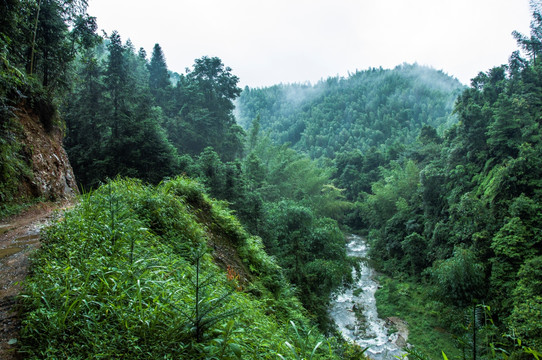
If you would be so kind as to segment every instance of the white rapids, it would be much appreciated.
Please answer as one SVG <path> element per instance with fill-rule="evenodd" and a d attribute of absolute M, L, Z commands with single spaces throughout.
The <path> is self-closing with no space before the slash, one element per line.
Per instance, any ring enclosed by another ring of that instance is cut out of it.
<path fill-rule="evenodd" d="M 331 317 L 346 340 L 352 341 L 363 348 L 369 347 L 365 354 L 372 359 L 377 360 L 392 359 L 396 356 L 400 358 L 404 353 L 394 342 L 394 335 L 389 336 L 384 320 L 380 319 L 377 312 L 375 294 L 378 284 L 374 278 L 374 270 L 367 265 L 365 261 L 361 261 L 359 273 L 353 268 L 354 282 L 350 288 L 343 288 L 336 293 L 331 303 L 329 311 Z M 351 234 L 348 238 L 347 251 L 349 256 L 367 259 L 368 248 L 364 238 Z M 362 320 L 357 319 L 354 310 L 363 313 Z"/>

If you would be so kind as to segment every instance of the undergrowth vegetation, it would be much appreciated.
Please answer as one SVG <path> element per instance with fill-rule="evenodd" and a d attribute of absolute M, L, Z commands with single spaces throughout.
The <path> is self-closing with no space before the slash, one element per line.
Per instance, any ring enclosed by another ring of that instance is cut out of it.
<path fill-rule="evenodd" d="M 431 299 L 429 295 L 431 291 L 428 286 L 413 283 L 380 275 L 379 280 L 381 287 L 375 294 L 379 317 L 383 319 L 392 316 L 396 316 L 406 321 L 409 329 L 408 342 L 416 345 L 419 351 L 438 359 L 442 350 L 452 358 L 458 358 L 460 353 L 452 335 L 446 330 L 450 325 L 447 321 L 454 320 L 455 311 L 439 302 Z M 442 319 L 446 316 L 439 314 L 451 314 L 448 318 Z"/>
<path fill-rule="evenodd" d="M 503 334 L 493 319 L 494 315 L 490 306 L 480 303 L 472 303 L 466 306 L 459 306 L 439 301 L 440 291 L 437 286 L 424 282 L 417 282 L 412 279 L 401 276 L 394 278 L 380 274 L 379 279 L 380 287 L 375 295 L 379 317 L 384 318 L 396 315 L 408 323 L 408 341 L 411 345 L 406 349 L 408 358 L 420 360 L 443 359 L 540 359 L 541 355 L 538 351 L 528 346 L 515 333 Z"/>
<path fill-rule="evenodd" d="M 12 66 L 7 59 L 4 40 L 0 37 L 0 218 L 8 215 L 12 212 L 8 210 L 8 204 L 12 203 L 18 188 L 18 182 L 21 175 L 30 175 L 30 167 L 24 159 L 23 149 L 19 139 L 22 131 L 21 126 L 17 121 L 14 121 L 14 93 L 21 94 L 20 89 L 26 82 L 25 76 L 19 70 Z"/>
<path fill-rule="evenodd" d="M 21 301 L 23 309 L 22 349 L 28 358 L 112 359 L 117 358 L 144 359 L 154 358 L 227 359 L 276 359 L 279 353 L 286 358 L 336 358 L 336 340 L 326 340 L 311 323 L 275 261 L 264 252 L 259 238 L 251 237 L 223 204 L 210 200 L 201 190 L 201 185 L 187 178 L 179 177 L 162 183 L 156 187 L 146 186 L 136 180 L 116 180 L 104 185 L 91 194 L 84 195 L 79 203 L 46 231 L 41 249 L 34 256 L 31 276 L 27 279 Z M 212 259 L 221 257 L 219 242 L 227 242 L 237 250 L 241 264 L 232 260 L 225 270 Z M 342 348 L 341 352 L 355 354 L 355 349 Z"/>

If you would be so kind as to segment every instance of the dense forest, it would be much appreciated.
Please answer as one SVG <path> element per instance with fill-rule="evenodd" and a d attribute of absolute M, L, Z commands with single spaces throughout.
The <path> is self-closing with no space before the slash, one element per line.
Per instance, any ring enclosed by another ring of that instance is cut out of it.
<path fill-rule="evenodd" d="M 381 303 L 408 309 L 420 294 L 421 312 L 408 320 L 414 330 L 431 316 L 436 319 L 409 351 L 411 357 L 442 356 L 424 343 L 440 332 L 450 335 L 457 351 L 448 358 L 534 358 L 542 347 L 542 251 L 540 214 L 542 141 L 540 125 L 542 106 L 542 16 L 535 10 L 530 35 L 513 33 L 521 50 L 512 54 L 509 63 L 479 74 L 468 88 L 443 72 L 406 63 L 391 70 L 371 69 L 310 84 L 284 84 L 266 88 L 239 88 L 239 78 L 217 57 L 202 56 L 183 75 L 170 70 L 158 42 L 150 55 L 117 32 L 98 36 L 96 19 L 86 14 L 87 0 L 5 0 L 0 21 L 0 215 L 8 216 L 20 201 L 17 182 L 29 176 L 28 150 L 21 145 L 17 112 L 23 109 L 36 113 L 45 126 L 65 129 L 64 143 L 82 193 L 77 206 L 46 231 L 21 300 L 23 323 L 20 348 L 28 358 L 234 358 L 364 359 L 363 350 L 337 337 L 326 312 L 334 290 L 352 281 L 351 270 L 357 262 L 346 255 L 344 232 L 358 232 L 368 237 L 372 259 L 382 275 Z"/>
<path fill-rule="evenodd" d="M 433 69 L 416 65 L 403 64 L 392 70 L 376 69 L 357 71 L 346 78 L 329 78 L 314 85 L 300 84 L 277 85 L 269 88 L 244 89 L 238 101 L 237 111 L 238 121 L 246 128 L 259 113 L 262 130 L 269 131 L 270 138 L 279 143 L 290 143 L 293 148 L 303 151 L 313 158 L 334 158 L 338 155 L 355 151 L 366 152 L 378 147 L 389 148 L 399 144 L 404 145 L 414 141 L 423 125 L 429 125 L 439 129 L 448 127 L 456 120 L 452 113 L 455 99 L 463 88 L 459 81 Z"/>
<path fill-rule="evenodd" d="M 143 49 L 136 50 L 130 41 L 123 42 L 117 31 L 103 37 L 96 34 L 96 19 L 86 15 L 86 1 L 48 1 L 10 1 L 1 25 L 2 75 L 2 164 L 2 213 L 5 217 L 19 199 L 17 185 L 33 167 L 21 142 L 17 111 L 35 112 L 46 126 L 65 128 L 65 146 L 84 196 L 79 207 L 45 236 L 43 249 L 34 264 L 34 276 L 29 279 L 22 299 L 25 316 L 20 349 L 31 358 L 66 357 L 74 358 L 117 357 L 146 358 L 184 356 L 190 358 L 268 358 L 273 354 L 322 358 L 351 356 L 359 359 L 363 350 L 330 339 L 324 340 L 319 330 L 329 327 L 326 309 L 332 290 L 350 278 L 351 261 L 346 257 L 344 238 L 337 221 L 348 204 L 332 184 L 329 171 L 291 149 L 273 144 L 254 128 L 248 135 L 235 121 L 233 100 L 241 93 L 236 75 L 218 58 L 200 57 L 185 75 L 169 72 L 161 47 L 157 43 L 149 59 Z M 261 319 L 262 333 L 243 331 L 248 326 L 241 319 Z M 163 299 L 166 281 L 178 289 Z M 132 313 L 134 296 L 139 300 L 140 315 Z M 112 182 L 117 177 L 136 178 L 149 186 L 120 179 Z M 220 258 L 238 258 L 237 263 L 220 262 Z M 246 229 L 224 207 L 231 207 Z M 189 185 L 188 177 L 198 179 L 200 185 Z M 50 284 L 47 279 L 63 279 L 60 283 Z M 173 270 L 178 278 L 167 280 Z M 117 308 L 103 308 L 107 304 L 116 304 Z M 201 274 L 203 283 L 194 280 Z"/>
<path fill-rule="evenodd" d="M 542 243 L 540 239 L 540 159 L 542 144 L 540 140 L 541 80 L 540 50 L 542 26 L 542 17 L 535 11 L 530 35 L 513 33 L 521 50 L 513 53 L 508 64 L 495 67 L 473 78 L 470 87 L 461 91 L 453 108 L 449 105 L 460 87 L 451 80 L 432 81 L 433 89 L 421 87 L 431 70 L 404 65 L 392 70 L 375 69 L 355 74 L 346 79 L 332 79 L 314 86 L 298 85 L 245 90 L 241 96 L 238 110 L 245 122 L 257 113 L 268 121 L 265 127 L 275 141 L 292 143 L 295 148 L 333 167 L 333 181 L 355 205 L 347 223 L 366 233 L 371 246 L 371 255 L 383 273 L 430 286 L 431 297 L 449 305 L 453 313 L 474 308 L 477 314 L 487 322 L 490 315 L 492 327 L 476 324 L 485 337 L 494 339 L 500 331 L 538 348 L 542 345 L 541 280 Z M 459 334 L 463 331 L 462 318 L 443 316 L 441 323 Z M 350 101 L 352 83 L 359 83 L 362 78 L 366 81 L 354 103 Z M 424 72 L 425 76 L 411 80 L 415 83 L 405 91 L 402 87 L 413 72 Z M 418 94 L 430 94 L 431 90 L 437 94 L 426 100 Z M 377 89 L 363 91 L 378 81 Z M 364 100 L 369 91 L 377 97 Z"/>
<path fill-rule="evenodd" d="M 457 121 L 457 116 L 453 112 L 455 100 L 464 88 L 457 80 L 439 71 L 421 66 L 404 64 L 392 70 L 372 69 L 351 74 L 346 78 L 330 78 L 315 85 L 305 84 L 277 85 L 269 88 L 257 89 L 245 88 L 237 102 L 236 112 L 240 123 L 247 129 L 254 119 L 258 119 L 258 125 L 275 143 L 286 144 L 314 159 L 320 164 L 332 170 L 334 183 L 351 203 L 359 199 L 361 193 L 371 192 L 371 184 L 381 177 L 380 168 L 399 158 L 407 146 L 415 142 L 422 132 L 422 137 L 436 136 L 437 130 L 442 132 Z M 361 217 L 357 214 L 350 214 L 353 228 L 361 228 Z"/>

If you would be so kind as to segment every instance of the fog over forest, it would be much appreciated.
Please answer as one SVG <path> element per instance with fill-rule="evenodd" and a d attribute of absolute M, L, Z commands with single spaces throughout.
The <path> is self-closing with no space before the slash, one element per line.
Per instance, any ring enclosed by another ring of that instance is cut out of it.
<path fill-rule="evenodd" d="M 261 3 L 204 1 L 206 21 L 201 21 L 201 5 L 185 4 L 182 10 L 161 0 L 149 7 L 110 1 L 102 19 L 94 16 L 104 4 L 99 0 L 5 0 L 0 25 L 0 305 L 0 358 L 5 359 L 387 359 L 405 355 L 412 359 L 540 359 L 542 348 L 542 72 L 542 9 L 540 2 L 458 1 L 451 5 L 423 0 L 366 4 L 342 0 L 333 5 L 319 1 Z M 482 53 L 490 57 L 475 72 L 455 70 Z M 508 28 L 527 9 L 530 16 L 520 27 Z M 512 46 L 498 46 L 504 29 Z M 470 47 L 464 34 L 475 40 L 479 49 Z M 192 56 L 188 62 L 179 57 L 178 50 Z M 400 54 L 385 61 L 375 55 Z M 440 55 L 453 57 L 454 62 L 441 62 Z M 241 43 L 251 43 L 250 57 Z M 313 29 L 317 38 L 301 36 Z"/>

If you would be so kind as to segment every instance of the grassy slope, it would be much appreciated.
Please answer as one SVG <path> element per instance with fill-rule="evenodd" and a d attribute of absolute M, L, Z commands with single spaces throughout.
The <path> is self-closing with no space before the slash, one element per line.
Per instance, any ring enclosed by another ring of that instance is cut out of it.
<path fill-rule="evenodd" d="M 198 183 L 181 177 L 163 183 L 156 187 L 145 186 L 134 180 L 117 180 L 105 185 L 90 195 L 85 195 L 78 205 L 47 231 L 41 248 L 34 259 L 32 275 L 25 284 L 26 291 L 22 298 L 24 312 L 22 338 L 22 349 L 29 358 L 68 358 L 75 359 L 98 358 L 166 358 L 277 359 L 277 354 L 296 355 L 284 342 L 292 343 L 295 351 L 308 358 L 315 345 L 324 339 L 314 330 L 308 335 L 309 322 L 289 285 L 283 280 L 279 267 L 262 249 L 261 240 L 246 233 L 232 214 L 221 204 L 207 198 Z M 211 310 L 202 318 L 212 322 L 204 329 L 198 342 L 195 323 L 196 273 L 195 261 L 197 249 L 204 249 L 199 277 L 210 281 L 199 291 L 200 311 Z M 321 345 L 316 358 L 334 358 L 328 345 Z M 291 319 L 296 325 L 296 329 L 289 323 Z"/>

